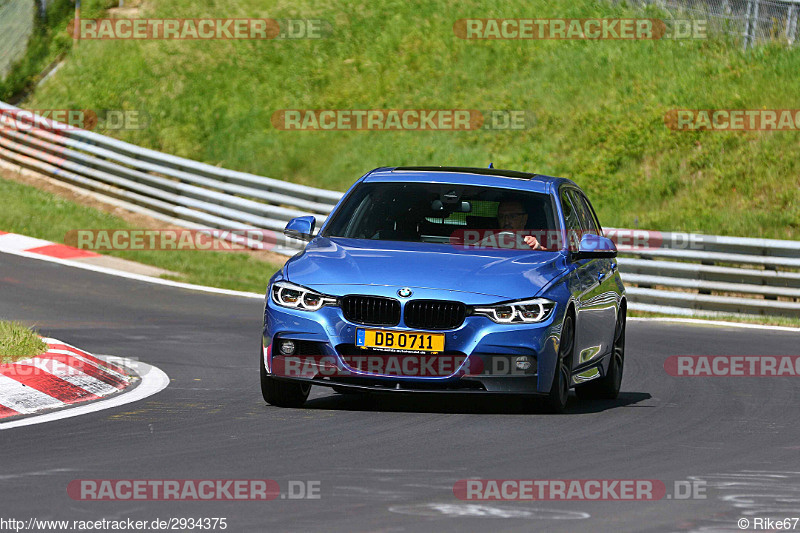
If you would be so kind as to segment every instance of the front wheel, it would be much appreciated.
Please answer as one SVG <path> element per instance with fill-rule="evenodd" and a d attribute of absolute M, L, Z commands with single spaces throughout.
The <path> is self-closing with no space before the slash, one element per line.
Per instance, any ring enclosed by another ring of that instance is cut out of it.
<path fill-rule="evenodd" d="M 561 413 L 565 410 L 568 398 L 570 385 L 570 376 L 571 372 L 570 367 L 574 345 L 574 325 L 572 315 L 567 315 L 563 323 L 559 348 L 558 357 L 551 387 L 546 400 L 546 406 L 548 411 L 552 413 Z"/>
<path fill-rule="evenodd" d="M 260 376 L 262 396 L 266 402 L 272 405 L 280 407 L 301 407 L 305 402 L 310 392 L 311 385 L 306 383 L 297 383 L 276 379 L 267 374 L 264 364 L 263 355 L 263 350 L 259 357 Z"/>
<path fill-rule="evenodd" d="M 614 341 L 608 371 L 604 377 L 594 380 L 582 386 L 576 387 L 576 394 L 582 399 L 615 399 L 619 396 L 624 366 L 624 353 L 626 318 L 625 310 L 621 309 L 619 313 L 615 329 Z"/>

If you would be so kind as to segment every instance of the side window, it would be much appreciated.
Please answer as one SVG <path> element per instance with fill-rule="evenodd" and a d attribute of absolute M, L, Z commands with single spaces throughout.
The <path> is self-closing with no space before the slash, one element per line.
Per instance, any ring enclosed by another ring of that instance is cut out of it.
<path fill-rule="evenodd" d="M 581 225 L 586 233 L 597 235 L 602 235 L 593 213 L 592 209 L 584 195 L 575 190 L 570 190 L 569 193 L 573 200 L 573 204 L 578 211 L 578 215 L 581 221 Z"/>
<path fill-rule="evenodd" d="M 595 211 L 591 203 L 588 198 L 585 194 L 580 194 L 587 208 L 587 212 L 594 224 L 598 232 L 598 235 L 603 235 L 603 231 L 598 219 Z"/>
<path fill-rule="evenodd" d="M 562 189 L 560 193 L 561 204 L 564 215 L 568 242 L 570 251 L 577 251 L 581 236 L 582 226 L 579 213 L 575 206 L 568 189 Z"/>

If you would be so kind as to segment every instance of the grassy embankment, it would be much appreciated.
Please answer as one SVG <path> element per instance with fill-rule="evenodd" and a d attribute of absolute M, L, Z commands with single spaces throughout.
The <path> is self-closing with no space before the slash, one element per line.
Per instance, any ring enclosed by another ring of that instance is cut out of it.
<path fill-rule="evenodd" d="M 0 364 L 5 364 L 42 354 L 46 351 L 46 345 L 39 336 L 31 330 L 20 323 L 0 320 Z"/>
<path fill-rule="evenodd" d="M 6 77 L 0 80 L 0 100 L 8 102 L 17 100 L 32 90 L 48 68 L 65 55 L 71 47 L 72 39 L 65 28 L 74 16 L 74 0 L 53 0 L 47 3 L 46 13 L 42 17 L 37 6 L 33 32 L 30 37 L 25 54 L 14 64 Z M 82 7 L 83 16 L 89 18 L 101 16 L 105 9 L 117 4 L 116 0 L 84 0 Z"/>
<path fill-rule="evenodd" d="M 453 22 L 464 17 L 595 17 L 636 16 L 637 11 L 591 0 L 552 3 L 542 0 L 515 2 L 482 1 L 437 3 L 392 1 L 320 4 L 307 0 L 287 4 L 257 0 L 201 5 L 192 0 L 153 0 L 137 17 L 258 17 L 327 19 L 334 27 L 327 39 L 256 41 L 85 41 L 70 53 L 66 66 L 36 92 L 30 107 L 145 110 L 152 117 L 147 129 L 109 133 L 141 145 L 227 167 L 342 191 L 367 169 L 383 165 L 421 164 L 485 166 L 492 160 L 495 166 L 572 177 L 589 192 L 605 225 L 673 230 L 794 239 L 800 238 L 800 135 L 796 132 L 675 132 L 664 126 L 664 113 L 673 108 L 798 108 L 800 49 L 771 44 L 743 52 L 739 46 L 720 39 L 671 41 L 582 41 L 462 40 L 453 35 Z M 275 110 L 329 108 L 519 109 L 531 111 L 537 122 L 524 131 L 430 132 L 373 132 L 279 131 L 269 122 Z"/>

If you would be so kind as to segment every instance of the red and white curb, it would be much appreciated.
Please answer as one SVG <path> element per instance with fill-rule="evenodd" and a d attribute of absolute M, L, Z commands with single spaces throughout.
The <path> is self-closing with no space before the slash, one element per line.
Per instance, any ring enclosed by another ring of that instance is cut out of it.
<path fill-rule="evenodd" d="M 97 257 L 101 254 L 72 247 L 66 245 L 17 234 L 0 231 L 0 250 L 11 252 L 24 252 L 49 257 L 64 259 L 78 259 L 90 257 Z"/>
<path fill-rule="evenodd" d="M 135 381 L 122 368 L 102 361 L 90 354 L 52 338 L 44 338 L 47 348 L 46 353 L 35 357 L 0 365 L 0 418 L 24 414 L 31 414 L 51 409 L 61 408 L 74 403 L 99 399 L 129 387 Z"/>
<path fill-rule="evenodd" d="M 47 412 L 43 414 L 0 423 L 0 429 L 65 418 L 135 401 L 164 389 L 169 381 L 165 373 L 149 365 L 120 358 L 99 358 L 75 347 L 52 338 L 43 338 L 48 348 L 46 353 L 35 357 L 0 365 L 0 419 Z M 146 386 L 137 395 L 133 394 L 144 385 L 146 380 Z M 83 402 L 92 402 L 79 407 L 72 407 Z M 131 388 L 131 393 L 122 392 Z M 140 380 L 139 386 L 132 388 Z"/>

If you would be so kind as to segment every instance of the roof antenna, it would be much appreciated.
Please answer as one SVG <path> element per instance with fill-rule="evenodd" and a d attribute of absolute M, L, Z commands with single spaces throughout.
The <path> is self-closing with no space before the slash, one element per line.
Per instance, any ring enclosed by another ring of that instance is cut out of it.
<path fill-rule="evenodd" d="M 494 168 L 493 165 L 493 164 L 491 161 L 488 167 L 490 169 Z"/>

